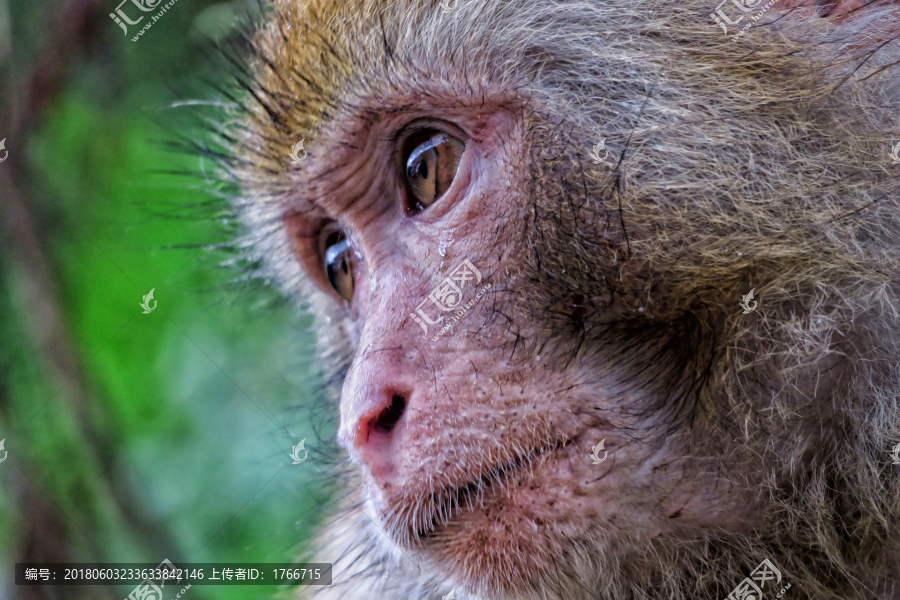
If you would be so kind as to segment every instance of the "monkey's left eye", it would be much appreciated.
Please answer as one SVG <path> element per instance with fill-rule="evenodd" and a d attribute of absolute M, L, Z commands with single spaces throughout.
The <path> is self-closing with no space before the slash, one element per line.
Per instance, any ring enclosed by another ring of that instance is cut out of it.
<path fill-rule="evenodd" d="M 349 302 L 352 302 L 355 284 L 355 273 L 357 264 L 355 251 L 349 240 L 342 231 L 333 231 L 325 234 L 324 243 L 324 265 L 327 277 L 334 290 L 343 298 Z"/>
<path fill-rule="evenodd" d="M 409 194 L 409 204 L 408 209 L 414 212 L 421 212 L 438 200 L 453 183 L 465 145 L 458 139 L 445 133 L 426 130 L 410 137 L 404 145 L 405 178 Z"/>

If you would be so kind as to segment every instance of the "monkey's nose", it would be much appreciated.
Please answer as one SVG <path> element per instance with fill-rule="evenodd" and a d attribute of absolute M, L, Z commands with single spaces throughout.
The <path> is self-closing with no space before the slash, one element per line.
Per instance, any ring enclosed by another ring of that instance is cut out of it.
<path fill-rule="evenodd" d="M 376 481 L 383 482 L 394 470 L 392 446 L 393 433 L 405 412 L 407 404 L 407 396 L 400 392 L 386 393 L 378 401 L 374 402 L 369 410 L 361 414 L 359 419 L 349 436 L 350 449 L 363 464 L 368 467 Z"/>

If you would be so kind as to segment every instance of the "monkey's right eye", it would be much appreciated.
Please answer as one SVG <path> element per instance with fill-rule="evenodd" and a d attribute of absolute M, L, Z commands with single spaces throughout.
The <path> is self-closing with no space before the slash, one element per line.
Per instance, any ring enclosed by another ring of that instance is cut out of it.
<path fill-rule="evenodd" d="M 351 303 L 353 297 L 355 282 L 355 273 L 357 266 L 356 253 L 350 241 L 342 231 L 333 231 L 325 234 L 324 251 L 324 266 L 329 281 L 334 290 L 344 299 Z"/>
<path fill-rule="evenodd" d="M 438 200 L 452 184 L 455 178 L 462 154 L 465 148 L 464 143 L 458 139 L 445 133 L 432 130 L 423 130 L 411 136 L 404 145 L 405 176 L 408 196 L 408 211 L 421 212 Z"/>

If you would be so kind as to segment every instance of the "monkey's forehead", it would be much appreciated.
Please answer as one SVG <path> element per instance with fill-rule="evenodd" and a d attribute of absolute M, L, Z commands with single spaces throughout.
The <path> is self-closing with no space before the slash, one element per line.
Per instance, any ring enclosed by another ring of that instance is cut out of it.
<path fill-rule="evenodd" d="M 751 52 L 760 60 L 770 59 L 749 35 L 743 38 L 739 48 L 728 51 L 725 37 L 715 34 L 717 26 L 710 21 L 710 0 L 687 0 L 664 4 L 656 0 L 590 0 L 566 3 L 529 0 L 274 0 L 271 14 L 255 36 L 256 59 L 252 62 L 256 101 L 249 107 L 264 155 L 272 142 L 280 156 L 285 140 L 313 139 L 317 132 L 348 112 L 372 119 L 379 112 L 396 109 L 395 95 L 427 98 L 439 84 L 451 82 L 465 91 L 481 93 L 488 80 L 492 89 L 528 87 L 528 83 L 547 82 L 547 73 L 584 95 L 593 97 L 589 82 L 622 83 L 651 62 L 664 71 L 696 57 L 697 52 L 720 56 L 724 62 Z M 890 4 L 892 0 L 830 0 L 836 10 L 848 10 L 857 16 Z M 774 11 L 783 8 L 829 4 L 829 0 L 779 0 L 773 3 L 759 2 L 756 8 Z"/>

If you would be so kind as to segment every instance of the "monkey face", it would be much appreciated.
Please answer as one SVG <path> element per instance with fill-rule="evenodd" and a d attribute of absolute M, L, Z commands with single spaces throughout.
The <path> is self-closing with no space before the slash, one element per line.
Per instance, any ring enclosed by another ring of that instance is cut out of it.
<path fill-rule="evenodd" d="M 319 169 L 314 204 L 285 216 L 296 255 L 321 294 L 337 309 L 355 353 L 342 381 L 340 441 L 363 470 L 370 513 L 393 542 L 477 589 L 503 591 L 497 576 L 508 572 L 516 587 L 533 586 L 564 561 L 575 539 L 604 540 L 612 549 L 618 528 L 647 540 L 688 524 L 743 527 L 752 504 L 718 498 L 712 520 L 702 497 L 711 494 L 716 479 L 700 477 L 698 463 L 680 460 L 676 448 L 687 446 L 684 431 L 670 437 L 671 421 L 661 425 L 655 409 L 663 387 L 635 385 L 628 377 L 680 385 L 667 373 L 657 374 L 651 362 L 669 354 L 656 347 L 678 337 L 670 332 L 657 336 L 640 303 L 645 273 L 629 259 L 620 228 L 608 225 L 610 212 L 573 214 L 590 201 L 567 174 L 572 158 L 558 163 L 541 155 L 571 152 L 520 116 L 527 110 L 507 99 L 461 101 L 457 92 L 423 107 L 404 97 L 400 108 L 381 120 L 345 118 L 327 141 L 327 159 L 312 153 L 310 168 Z M 562 202 L 551 199 L 543 182 L 554 178 L 566 186 Z M 588 454 L 603 439 L 609 460 L 597 465 Z M 630 355 L 621 355 L 630 338 L 635 340 Z M 609 186 L 608 173 L 591 185 Z M 546 222 L 558 224 L 548 237 Z M 541 169 L 523 167 L 538 160 Z"/>
<path fill-rule="evenodd" d="M 360 565 L 397 560 L 429 581 L 405 590 L 435 590 L 435 580 L 465 589 L 474 598 L 725 597 L 740 565 L 767 557 L 805 579 L 809 590 L 851 589 L 850 570 L 876 578 L 880 563 L 819 551 L 832 534 L 853 547 L 884 547 L 884 540 L 837 533 L 828 512 L 852 504 L 857 532 L 884 524 L 885 483 L 845 454 L 842 463 L 825 449 L 836 437 L 862 448 L 863 415 L 896 391 L 893 355 L 873 352 L 872 335 L 898 336 L 895 306 L 898 238 L 884 224 L 899 222 L 895 207 L 870 200 L 900 193 L 876 157 L 881 142 L 873 123 L 886 127 L 885 87 L 867 79 L 851 91 L 835 91 L 862 63 L 886 68 L 891 57 L 834 54 L 830 26 L 790 20 L 737 44 L 696 23 L 710 11 L 702 0 L 662 6 L 649 2 L 577 3 L 508 2 L 462 3 L 452 13 L 412 2 L 306 3 L 282 1 L 257 40 L 256 101 L 243 143 L 248 155 L 237 172 L 253 198 L 246 215 L 264 272 L 307 299 L 320 318 L 323 357 L 340 401 L 339 442 L 361 470 L 373 555 Z M 297 165 L 283 159 L 301 136 L 309 156 Z M 740 301 L 752 289 L 759 293 L 756 313 L 741 312 Z M 881 500 L 867 506 L 858 494 L 862 488 Z M 860 35 L 863 26 L 850 24 L 844 35 Z M 842 490 L 823 500 L 822 488 Z"/>
<path fill-rule="evenodd" d="M 631 257 L 610 193 L 615 174 L 604 170 L 572 179 L 579 161 L 572 138 L 562 141 L 546 129 L 552 114 L 521 118 L 532 110 L 515 97 L 495 96 L 492 102 L 460 90 L 449 90 L 424 105 L 404 96 L 379 119 L 345 114 L 339 127 L 318 138 L 329 151 L 321 158 L 310 145 L 314 203 L 295 205 L 284 215 L 296 257 L 335 313 L 353 349 L 353 360 L 342 376 L 340 441 L 363 470 L 368 510 L 392 542 L 475 589 L 497 594 L 534 586 L 564 564 L 575 543 L 588 543 L 613 557 L 622 530 L 643 540 L 707 525 L 741 531 L 756 508 L 743 497 L 729 498 L 716 478 L 702 476 L 703 461 L 679 457 L 692 443 L 690 430 L 677 427 L 684 415 L 665 409 L 664 400 L 693 393 L 679 377 L 695 365 L 693 356 L 682 366 L 673 345 L 700 349 L 707 341 L 690 318 L 652 321 L 662 311 L 645 294 L 647 267 Z M 588 455 L 602 439 L 609 458 L 598 466 Z"/>

